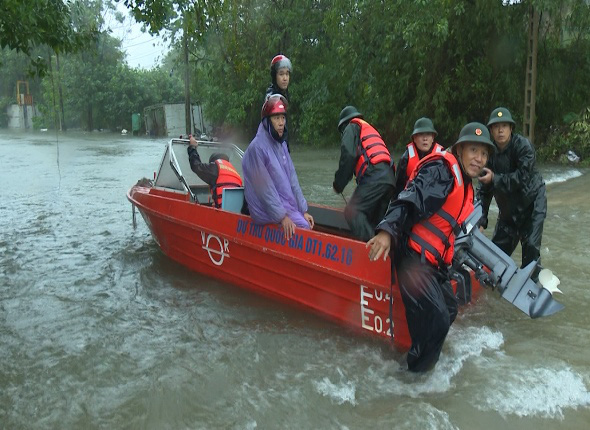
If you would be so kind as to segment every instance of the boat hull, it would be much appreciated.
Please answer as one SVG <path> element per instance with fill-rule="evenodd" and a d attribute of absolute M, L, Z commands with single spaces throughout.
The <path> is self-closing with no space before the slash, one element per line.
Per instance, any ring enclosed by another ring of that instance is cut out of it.
<path fill-rule="evenodd" d="M 250 217 L 190 202 L 186 194 L 136 186 L 129 191 L 128 198 L 138 209 L 164 254 L 192 270 L 276 299 L 299 306 L 338 322 L 356 331 L 390 340 L 400 349 L 408 349 L 410 342 L 403 305 L 398 289 L 391 286 L 390 260 L 370 262 L 364 242 L 312 230 L 298 229 L 290 241 L 285 241 L 282 231 L 277 225 L 255 225 Z M 390 297 L 393 297 L 393 307 L 390 312 Z"/>
<path fill-rule="evenodd" d="M 357 332 L 386 340 L 401 350 L 407 350 L 411 344 L 401 295 L 396 285 L 391 285 L 390 260 L 370 261 L 365 243 L 345 237 L 314 230 L 297 229 L 291 240 L 286 241 L 279 225 L 257 225 L 247 216 L 191 202 L 188 194 L 150 187 L 135 186 L 128 192 L 128 199 L 138 209 L 164 254 L 190 269 L 200 273 L 311 311 L 337 322 Z M 479 284 L 471 282 L 470 299 L 479 291 Z"/>

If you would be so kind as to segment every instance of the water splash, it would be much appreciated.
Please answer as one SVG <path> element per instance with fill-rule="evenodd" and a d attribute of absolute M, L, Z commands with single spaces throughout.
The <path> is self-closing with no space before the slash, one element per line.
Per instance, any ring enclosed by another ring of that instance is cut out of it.
<path fill-rule="evenodd" d="M 403 420 L 396 422 L 395 428 L 399 430 L 407 429 L 412 430 L 416 429 L 427 430 L 456 430 L 460 429 L 453 424 L 448 413 L 438 409 L 432 405 L 424 402 L 420 402 L 418 403 L 406 403 L 399 406 L 405 410 Z"/>
<path fill-rule="evenodd" d="M 555 171 L 557 172 L 548 171 L 543 174 L 546 185 L 565 182 L 572 179 L 582 176 L 582 173 L 576 169 L 566 171 Z"/>
<path fill-rule="evenodd" d="M 334 383 L 327 377 L 325 377 L 320 381 L 314 381 L 313 384 L 318 393 L 333 400 L 339 405 L 346 403 L 350 403 L 353 406 L 357 404 L 355 397 L 355 384 L 351 381 L 346 381 L 342 371 L 338 367 L 337 370 L 340 376 L 340 382 Z"/>
<path fill-rule="evenodd" d="M 481 356 L 486 350 L 497 352 L 504 342 L 502 333 L 493 331 L 487 327 L 478 327 L 456 328 L 452 326 L 439 361 L 433 371 L 421 374 L 408 373 L 403 365 L 393 376 L 382 378 L 380 383 L 377 375 L 383 372 L 379 371 L 371 379 L 375 378 L 374 382 L 379 385 L 379 389 L 389 394 L 418 398 L 426 394 L 446 393 L 454 386 L 453 379 L 462 369 L 467 361 L 475 357 Z"/>
<path fill-rule="evenodd" d="M 564 410 L 590 406 L 590 393 L 584 383 L 582 376 L 567 366 L 561 369 L 551 368 L 529 368 L 518 371 L 514 370 L 503 372 L 500 378 L 490 378 L 488 388 L 473 405 L 481 410 L 495 410 L 505 418 L 510 415 L 515 415 L 521 417 L 537 417 L 564 420 Z"/>

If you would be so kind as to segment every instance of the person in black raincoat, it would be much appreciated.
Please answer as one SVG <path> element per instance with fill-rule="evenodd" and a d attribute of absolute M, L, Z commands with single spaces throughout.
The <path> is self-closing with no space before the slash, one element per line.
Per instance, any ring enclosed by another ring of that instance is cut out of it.
<path fill-rule="evenodd" d="M 529 140 L 521 135 L 513 132 L 515 123 L 509 110 L 503 107 L 498 107 L 492 111 L 487 125 L 490 130 L 494 143 L 497 148 L 495 155 L 488 160 L 488 164 L 484 170 L 485 175 L 479 178 L 480 186 L 477 194 L 482 203 L 483 215 L 480 225 L 482 230 L 488 227 L 488 211 L 493 196 L 499 209 L 498 219 L 491 240 L 508 255 L 511 255 L 520 241 L 522 248 L 522 268 L 534 261 L 539 261 L 531 279 L 536 280 L 541 269 L 540 260 L 540 249 L 544 222 L 547 210 L 546 188 L 542 177 L 535 165 L 535 151 Z"/>
<path fill-rule="evenodd" d="M 396 172 L 395 192 L 392 199 L 396 199 L 398 195 L 405 187 L 410 176 L 419 160 L 434 151 L 442 151 L 444 149 L 435 139 L 438 134 L 431 119 L 424 117 L 418 119 L 415 123 L 411 137 L 412 141 L 406 145 L 406 149 L 399 160 Z"/>
<path fill-rule="evenodd" d="M 285 55 L 279 54 L 274 57 L 271 61 L 270 69 L 271 83 L 267 89 L 265 95 L 265 101 L 273 94 L 280 94 L 286 99 L 288 104 L 290 101 L 288 87 L 290 82 L 290 78 L 293 71 L 291 61 Z M 287 145 L 288 152 L 290 153 L 289 138 L 287 124 L 285 124 L 283 138 Z"/>
<path fill-rule="evenodd" d="M 229 161 L 228 155 L 223 153 L 213 153 L 210 157 L 208 163 L 202 162 L 198 150 L 198 141 L 191 135 L 189 138 L 189 145 L 187 149 L 191 170 L 202 180 L 209 185 L 215 207 L 221 207 L 221 199 L 215 197 L 222 194 L 223 187 L 240 187 L 243 185 L 239 174 L 234 167 Z M 222 184 L 218 184 L 220 175 L 220 167 L 216 160 L 223 160 L 225 163 L 221 165 L 232 173 L 229 175 L 222 175 L 225 179 L 221 179 Z"/>
<path fill-rule="evenodd" d="M 340 113 L 338 128 L 341 133 L 341 152 L 338 169 L 335 174 L 333 188 L 336 193 L 341 193 L 355 174 L 357 185 L 344 210 L 344 215 L 353 235 L 358 239 L 366 242 L 373 236 L 375 227 L 384 215 L 394 191 L 395 171 L 391 156 L 379 133 L 369 124 L 363 120 L 362 114 L 353 106 L 346 106 Z M 361 133 L 366 135 L 361 139 Z"/>
<path fill-rule="evenodd" d="M 392 263 L 392 284 L 398 285 L 406 311 L 406 318 L 412 343 L 406 359 L 409 370 L 417 372 L 426 371 L 434 367 L 439 358 L 446 335 L 457 313 L 457 303 L 448 276 L 448 267 L 453 258 L 455 233 L 473 209 L 474 191 L 470 181 L 480 174 L 494 148 L 486 126 L 477 122 L 467 124 L 462 130 L 457 141 L 452 148 L 452 153 L 445 151 L 428 155 L 418 164 L 406 187 L 399 195 L 397 200 L 392 201 L 383 220 L 377 227 L 377 233 L 367 244 L 371 261 L 390 256 Z"/>

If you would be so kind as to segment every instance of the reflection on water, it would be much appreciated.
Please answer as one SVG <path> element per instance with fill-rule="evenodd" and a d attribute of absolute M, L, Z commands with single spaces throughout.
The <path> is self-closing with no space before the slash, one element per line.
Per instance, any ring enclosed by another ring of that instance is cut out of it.
<path fill-rule="evenodd" d="M 541 169 L 548 184 L 548 212 L 542 250 L 543 263 L 560 277 L 565 311 L 543 320 L 530 320 L 490 291 L 476 304 L 464 309 L 452 328 L 437 368 L 427 375 L 412 375 L 400 369 L 401 355 L 380 342 L 356 336 L 331 323 L 189 271 L 162 255 L 140 217 L 134 231 L 126 192 L 139 178 L 152 176 L 159 163 L 166 141 L 127 136 L 94 134 L 23 134 L 0 131 L 2 198 L 0 202 L 0 315 L 0 421 L 3 428 L 468 428 L 553 429 L 559 425 L 569 429 L 585 429 L 590 419 L 588 337 L 590 292 L 587 288 L 590 210 L 588 170 L 550 166 Z M 353 191 L 352 182 L 341 196 L 333 193 L 331 186 L 340 150 L 308 150 L 298 147 L 292 152 L 302 187 L 309 200 L 342 207 Z"/>

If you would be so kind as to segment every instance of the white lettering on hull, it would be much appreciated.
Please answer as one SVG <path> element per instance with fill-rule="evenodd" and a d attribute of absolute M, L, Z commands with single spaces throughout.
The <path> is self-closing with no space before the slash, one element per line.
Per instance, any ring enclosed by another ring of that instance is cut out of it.
<path fill-rule="evenodd" d="M 381 315 L 375 312 L 374 305 L 379 302 L 385 302 L 389 303 L 390 299 L 389 295 L 377 290 L 372 290 L 363 285 L 360 285 L 360 305 L 361 327 L 366 330 L 389 337 L 392 337 L 392 325 L 390 318 Z"/>

